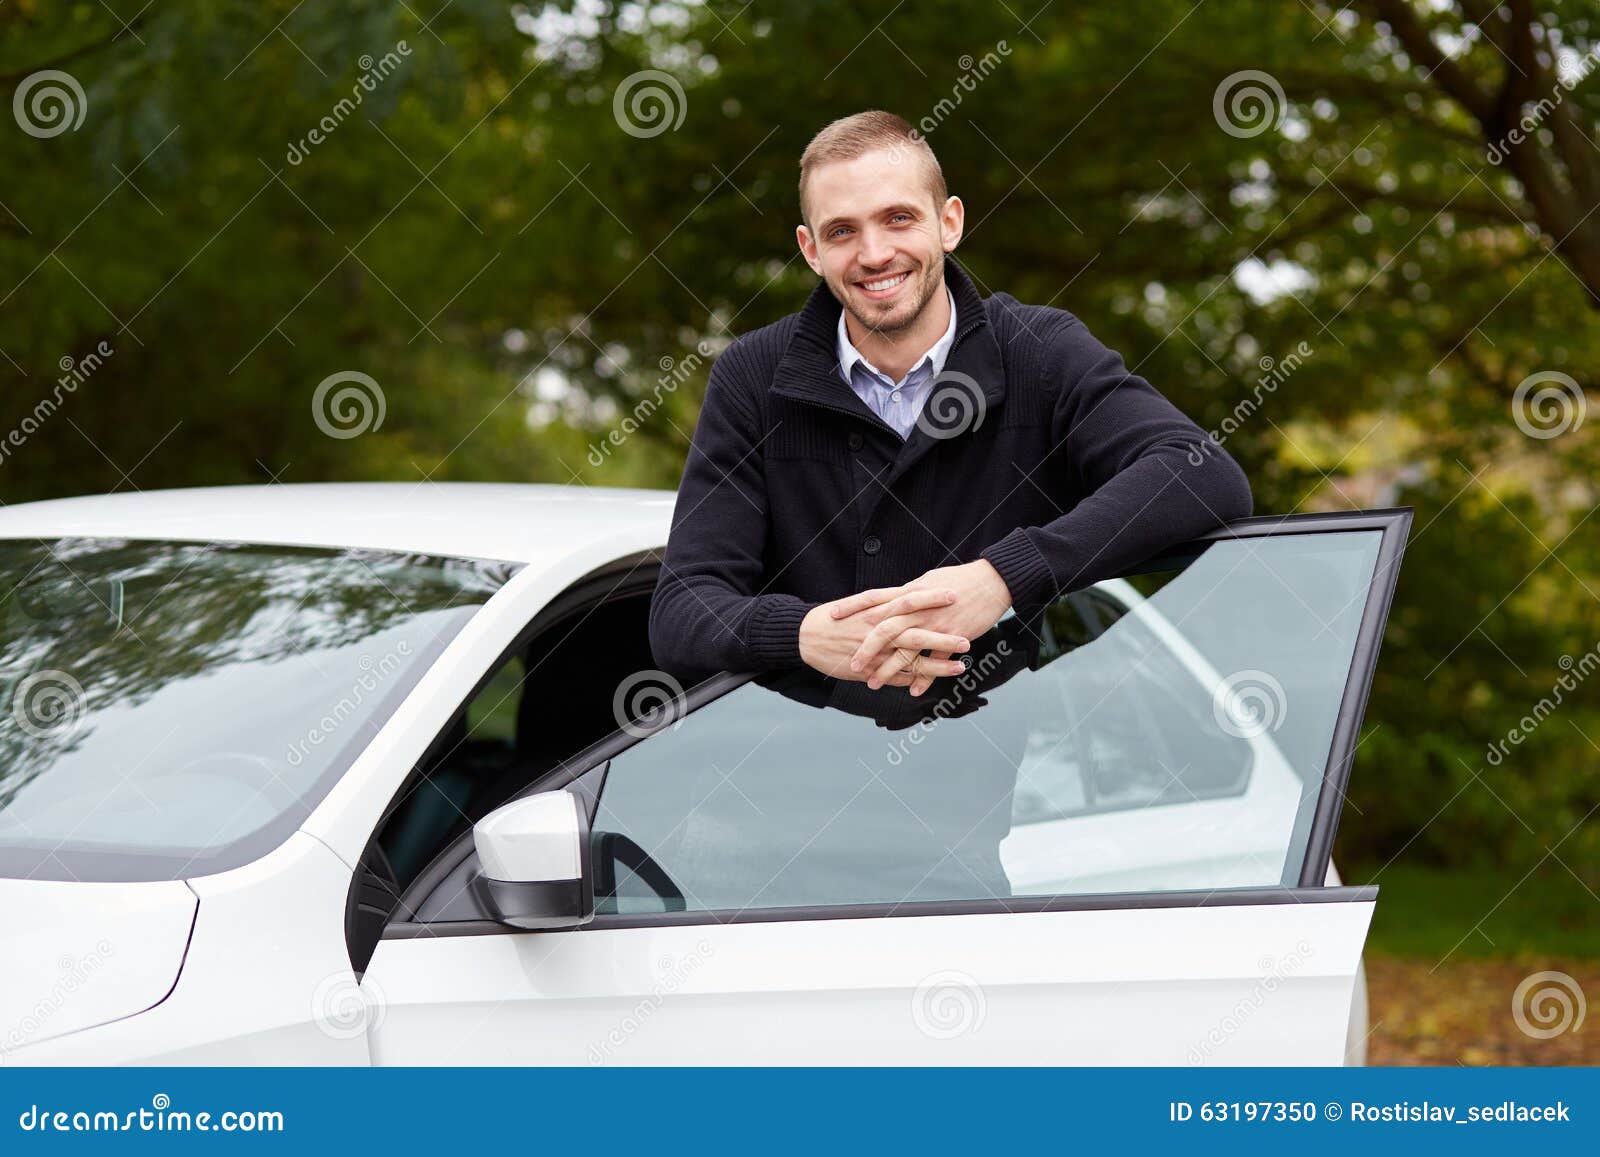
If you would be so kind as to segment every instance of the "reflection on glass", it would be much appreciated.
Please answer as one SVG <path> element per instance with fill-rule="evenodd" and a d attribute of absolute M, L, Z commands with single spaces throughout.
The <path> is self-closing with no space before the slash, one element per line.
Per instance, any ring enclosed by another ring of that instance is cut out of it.
<path fill-rule="evenodd" d="M 940 682 L 923 700 L 797 671 L 747 684 L 624 752 L 610 766 L 594 827 L 632 839 L 669 876 L 691 910 L 732 910 L 1063 894 L 1235 888 L 1296 881 L 1374 571 L 1380 531 L 1358 531 L 1219 541 L 1177 571 L 1104 582 L 1069 595 L 1028 623 L 1011 616 L 975 645 L 968 674 Z M 660 891 L 618 864 L 616 893 L 600 899 L 601 911 L 662 911 Z"/>
<path fill-rule="evenodd" d="M 513 564 L 371 551 L 94 539 L 0 542 L 0 875 L 55 879 L 164 879 L 198 875 L 244 863 L 276 845 L 301 822 L 464 622 L 516 570 Z"/>

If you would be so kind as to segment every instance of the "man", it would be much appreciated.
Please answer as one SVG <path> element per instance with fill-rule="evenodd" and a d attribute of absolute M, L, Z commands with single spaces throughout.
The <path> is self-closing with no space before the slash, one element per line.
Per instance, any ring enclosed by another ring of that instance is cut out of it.
<path fill-rule="evenodd" d="M 814 138 L 800 160 L 798 245 L 821 280 L 802 310 L 734 340 L 713 367 L 677 500 L 674 521 L 650 615 L 650 643 L 659 666 L 688 681 L 725 669 L 764 672 L 804 665 L 863 694 L 919 697 L 936 679 L 962 673 L 961 656 L 1011 608 L 1026 621 L 1063 594 L 1123 571 L 1168 546 L 1251 512 L 1250 486 L 1234 461 L 1066 310 L 1020 303 L 1004 292 L 983 297 L 953 256 L 965 225 L 962 201 L 949 193 L 931 148 L 897 115 L 872 110 L 831 123 Z"/>

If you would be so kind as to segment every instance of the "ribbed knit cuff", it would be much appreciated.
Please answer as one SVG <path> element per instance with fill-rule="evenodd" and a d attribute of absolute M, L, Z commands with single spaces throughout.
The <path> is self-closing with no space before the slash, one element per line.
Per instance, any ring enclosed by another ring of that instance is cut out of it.
<path fill-rule="evenodd" d="M 750 616 L 746 632 L 746 646 L 757 669 L 764 670 L 804 665 L 800 653 L 798 636 L 802 620 L 817 604 L 787 594 L 759 595 Z"/>
<path fill-rule="evenodd" d="M 1046 558 L 1028 535 L 1027 528 L 1017 528 L 979 553 L 981 557 L 987 559 L 996 569 L 1010 591 L 1014 607 L 1020 615 L 1052 601 L 1058 595 L 1058 587 Z"/>

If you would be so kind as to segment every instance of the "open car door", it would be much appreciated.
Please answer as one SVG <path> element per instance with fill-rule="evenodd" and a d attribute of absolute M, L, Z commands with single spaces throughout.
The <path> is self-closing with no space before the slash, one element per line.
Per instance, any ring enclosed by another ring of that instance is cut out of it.
<path fill-rule="evenodd" d="M 625 728 L 527 788 L 576 792 L 593 831 L 586 858 L 598 912 L 580 928 L 523 932 L 488 919 L 472 882 L 478 861 L 465 837 L 415 880 L 364 973 L 373 1056 L 378 1063 L 758 1063 L 1343 1064 L 1355 979 L 1378 889 L 1325 884 L 1365 702 L 1410 520 L 1409 509 L 1242 519 L 1120 577 L 1066 595 L 1037 617 L 1009 616 L 974 646 L 968 675 L 942 681 L 921 700 L 825 679 L 805 670 L 760 677 L 720 675 L 689 692 L 685 714 Z"/>

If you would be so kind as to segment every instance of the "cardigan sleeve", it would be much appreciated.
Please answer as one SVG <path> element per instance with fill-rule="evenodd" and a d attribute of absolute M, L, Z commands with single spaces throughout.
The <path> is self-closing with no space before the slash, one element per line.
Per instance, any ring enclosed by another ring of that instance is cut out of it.
<path fill-rule="evenodd" d="M 798 632 L 803 618 L 817 604 L 789 594 L 760 592 L 769 513 L 762 459 L 762 436 L 752 405 L 740 395 L 734 368 L 739 362 L 737 341 L 714 363 L 679 488 L 669 539 L 649 613 L 649 639 L 654 659 L 663 670 L 688 682 L 725 670 L 762 671 L 801 665 Z"/>
<path fill-rule="evenodd" d="M 1067 467 L 1084 497 L 1063 515 L 1043 525 L 1016 528 L 981 551 L 1006 581 L 1019 615 L 1028 613 L 1071 591 L 1120 574 L 1165 548 L 1252 512 L 1252 495 L 1246 475 L 1229 454 L 1145 380 L 1127 369 L 1121 356 L 1094 338 L 1076 318 L 1056 333 L 1051 352 L 1060 367 L 1051 414 L 1053 453 L 1065 455 Z"/>

